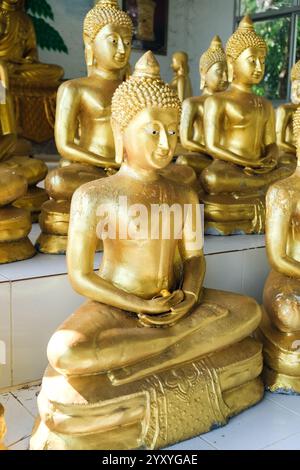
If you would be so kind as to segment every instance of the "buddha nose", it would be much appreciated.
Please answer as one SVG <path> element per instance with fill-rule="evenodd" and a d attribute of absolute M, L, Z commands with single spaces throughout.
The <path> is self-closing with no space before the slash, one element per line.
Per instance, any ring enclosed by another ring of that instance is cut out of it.
<path fill-rule="evenodd" d="M 257 59 L 256 64 L 256 69 L 258 72 L 262 72 L 262 65 L 259 59 Z"/>
<path fill-rule="evenodd" d="M 166 131 L 163 128 L 160 132 L 159 147 L 160 149 L 165 151 L 168 152 L 170 148 L 168 139 Z"/>
<path fill-rule="evenodd" d="M 119 37 L 118 46 L 118 53 L 121 54 L 125 54 L 125 47 L 122 39 L 120 38 Z"/>

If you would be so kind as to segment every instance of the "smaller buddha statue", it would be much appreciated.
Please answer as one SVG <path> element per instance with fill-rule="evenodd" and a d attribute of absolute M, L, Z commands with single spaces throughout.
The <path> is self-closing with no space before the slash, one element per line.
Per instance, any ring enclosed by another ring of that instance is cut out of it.
<path fill-rule="evenodd" d="M 189 75 L 189 61 L 188 56 L 186 52 L 178 51 L 173 54 L 171 67 L 174 73 L 174 76 L 170 85 L 178 94 L 180 101 L 183 102 L 187 98 L 192 97 L 192 87 Z"/>
<path fill-rule="evenodd" d="M 12 205 L 30 211 L 32 222 L 37 222 L 42 205 L 48 198 L 47 194 L 45 190 L 36 186 L 41 181 L 44 179 L 48 171 L 46 164 L 41 160 L 26 155 L 23 151 L 29 150 L 28 144 L 17 136 L 17 127 L 14 108 L 13 98 L 8 75 L 6 62 L 0 60 L 0 75 L 2 91 L 4 95 L 4 99 L 0 103 L 0 132 L 2 135 L 3 149 L 0 153 L 0 168 L 10 170 L 17 173 L 25 178 L 28 184 L 28 191 L 15 201 Z"/>
<path fill-rule="evenodd" d="M 23 137 L 38 142 L 49 140 L 53 135 L 53 109 L 55 109 L 56 91 L 64 74 L 63 70 L 59 65 L 44 64 L 39 61 L 37 44 L 34 26 L 30 17 L 25 13 L 24 0 L 1 0 L 0 7 L 0 58 L 6 62 L 17 112 L 17 118 L 18 126 Z"/>
<path fill-rule="evenodd" d="M 293 394 L 300 394 L 300 243 L 300 218 L 299 209 L 300 187 L 300 109 L 294 114 L 294 134 L 297 140 L 297 148 L 298 162 L 296 170 L 293 175 L 272 185 L 267 194 L 266 231 L 266 245 L 269 260 L 272 270 L 265 284 L 263 301 L 264 307 L 263 320 L 258 335 L 264 345 L 264 356 L 265 362 L 264 377 L 266 386 L 271 392 Z"/>
<path fill-rule="evenodd" d="M 203 199 L 205 206 L 205 229 L 207 234 L 219 235 L 263 233 L 265 221 L 265 196 L 267 188 L 274 182 L 288 176 L 294 171 L 294 167 L 286 166 L 279 162 L 278 148 L 276 144 L 275 115 L 271 102 L 262 97 L 255 95 L 252 90 L 253 85 L 260 83 L 264 75 L 267 46 L 263 38 L 256 33 L 251 18 L 247 15 L 227 43 L 228 74 L 231 85 L 230 90 L 208 96 L 204 104 L 204 132 L 207 151 L 213 158 L 213 162 L 203 170 L 200 179 L 205 192 Z"/>
<path fill-rule="evenodd" d="M 0 402 L 0 451 L 2 450 L 6 450 L 6 448 L 3 443 L 3 440 L 5 436 L 6 432 L 6 426 L 4 416 L 4 408 L 2 404 Z"/>
<path fill-rule="evenodd" d="M 296 154 L 296 144 L 293 132 L 293 117 L 300 103 L 300 60 L 293 67 L 291 71 L 291 79 L 292 83 L 291 92 L 291 103 L 283 104 L 278 107 L 276 113 L 276 128 L 277 142 L 280 152 L 280 159 L 287 162 L 296 163 L 297 159 Z"/>
<path fill-rule="evenodd" d="M 203 169 L 212 163 L 212 159 L 209 155 L 206 147 L 203 124 L 204 103 L 207 97 L 219 92 L 225 91 L 228 86 L 228 76 L 226 55 L 220 38 L 215 35 L 208 50 L 201 56 L 200 61 L 199 68 L 201 80 L 200 88 L 202 91 L 202 95 L 185 99 L 183 105 L 182 116 L 180 126 L 180 138 L 181 144 L 184 150 L 182 155 L 178 156 L 177 163 L 178 164 L 191 166 L 199 176 Z"/>
<path fill-rule="evenodd" d="M 133 24 L 128 14 L 119 9 L 117 0 L 100 0 L 87 14 L 85 19 L 83 36 L 85 47 L 85 55 L 88 71 L 88 76 L 68 81 L 61 85 L 58 92 L 55 131 L 56 145 L 62 158 L 60 167 L 50 172 L 45 182 L 45 187 L 51 200 L 44 204 L 40 219 L 42 233 L 37 241 L 37 247 L 40 252 L 51 254 L 66 253 L 69 220 L 70 202 L 75 190 L 83 184 L 96 179 L 102 178 L 119 168 L 119 164 L 115 160 L 115 149 L 113 135 L 110 122 L 111 112 L 111 99 L 114 92 L 124 79 L 124 73 L 128 68 L 133 30 Z"/>
<path fill-rule="evenodd" d="M 260 376 L 262 365 L 262 346 L 250 336 L 260 323 L 262 310 L 253 299 L 232 293 L 204 289 L 205 264 L 202 243 L 194 239 L 200 209 L 197 196 L 193 189 L 168 178 L 162 172 L 172 161 L 177 142 L 181 105 L 178 95 L 160 78 L 159 66 L 152 52 L 147 52 L 136 65 L 133 75 L 117 89 L 112 99 L 112 122 L 117 158 L 123 160 L 119 172 L 109 177 L 90 182 L 77 189 L 72 200 L 67 258 L 69 275 L 72 286 L 89 300 L 67 319 L 53 335 L 48 345 L 49 366 L 44 375 L 42 389 L 38 399 L 40 417 L 33 432 L 30 445 L 31 450 L 158 449 L 208 431 L 215 425 L 224 425 L 230 417 L 257 403 L 263 396 L 263 385 Z M 168 221 L 174 229 L 168 235 L 161 224 L 166 221 L 166 212 L 157 219 L 152 210 L 162 205 L 171 209 Z M 103 240 L 104 252 L 98 275 L 94 271 L 94 259 L 98 236 Z M 191 211 L 189 217 L 179 217 L 188 205 Z M 107 213 L 113 224 L 108 229 Z M 172 217 L 172 210 L 178 208 L 177 216 Z"/>

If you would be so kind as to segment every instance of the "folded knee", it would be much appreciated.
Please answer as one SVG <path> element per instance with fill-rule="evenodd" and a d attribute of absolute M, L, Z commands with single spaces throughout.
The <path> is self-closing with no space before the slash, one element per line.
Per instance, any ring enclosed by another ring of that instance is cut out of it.
<path fill-rule="evenodd" d="M 83 358 L 82 355 L 83 350 L 86 343 L 86 338 L 81 334 L 79 332 L 67 330 L 59 330 L 53 335 L 48 344 L 47 353 L 49 362 L 54 369 L 65 375 L 70 375 L 82 373 L 82 371 L 80 370 Z"/>
<path fill-rule="evenodd" d="M 283 294 L 283 293 L 276 296 L 272 303 L 272 314 L 274 322 L 279 330 L 286 333 L 298 331 L 300 330 L 300 298 L 295 294 Z"/>

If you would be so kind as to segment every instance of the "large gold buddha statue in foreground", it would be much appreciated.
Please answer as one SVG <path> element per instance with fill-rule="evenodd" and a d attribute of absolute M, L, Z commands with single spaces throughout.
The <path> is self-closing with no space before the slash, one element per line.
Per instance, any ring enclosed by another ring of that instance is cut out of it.
<path fill-rule="evenodd" d="M 40 417 L 31 440 L 31 449 L 111 449 L 160 448 L 208 431 L 215 425 L 224 425 L 229 418 L 259 401 L 263 394 L 263 385 L 259 377 L 262 367 L 261 345 L 249 337 L 261 321 L 261 310 L 254 300 L 237 294 L 206 289 L 203 285 L 205 267 L 199 223 L 201 218 L 197 195 L 192 189 L 160 174 L 172 160 L 176 145 L 181 106 L 177 95 L 160 79 L 158 62 L 149 51 L 138 62 L 133 76 L 119 87 L 112 100 L 112 121 L 118 157 L 125 157 L 120 171 L 115 175 L 88 183 L 77 190 L 72 201 L 68 251 L 68 265 L 70 280 L 77 292 L 88 297 L 88 301 L 63 323 L 53 336 L 48 346 L 49 367 L 46 371 L 38 400 Z M 94 271 L 94 259 L 98 236 L 103 239 L 104 253 L 98 275 Z M 165 223 L 172 229 L 167 232 Z"/>
<path fill-rule="evenodd" d="M 201 96 L 189 98 L 184 101 L 180 126 L 180 136 L 181 144 L 185 151 L 177 160 L 177 164 L 188 165 L 195 170 L 198 175 L 212 162 L 212 158 L 208 154 L 205 142 L 204 130 L 203 125 L 204 104 L 207 97 L 219 92 L 225 91 L 228 86 L 228 76 L 226 55 L 223 48 L 221 39 L 215 35 L 208 50 L 201 56 L 200 61 L 199 68 L 201 80 L 200 89 L 203 91 Z"/>
<path fill-rule="evenodd" d="M 45 186 L 48 193 L 52 200 L 44 204 L 40 220 L 42 233 L 37 242 L 38 249 L 45 253 L 62 253 L 66 251 L 70 204 L 73 193 L 79 186 L 90 181 L 104 177 L 113 169 L 117 169 L 120 165 L 115 160 L 115 146 L 110 122 L 111 112 L 111 101 L 114 91 L 123 82 L 124 69 L 127 65 L 130 57 L 133 26 L 130 17 L 124 12 L 119 9 L 117 1 L 107 0 L 101 0 L 87 15 L 84 22 L 84 40 L 86 51 L 85 55 L 89 72 L 89 76 L 65 82 L 59 89 L 57 103 L 55 134 L 57 148 L 62 158 L 61 167 L 51 172 L 46 179 Z"/>
<path fill-rule="evenodd" d="M 259 335 L 264 344 L 265 369 L 264 373 L 266 386 L 272 391 L 279 393 L 300 394 L 300 232 L 299 228 L 300 214 L 299 210 L 300 188 L 300 111 L 298 110 L 295 115 L 294 131 L 297 142 L 298 164 L 295 173 L 290 177 L 272 185 L 267 194 L 266 241 L 267 251 L 272 270 L 267 280 L 264 291 L 264 313 Z"/>
<path fill-rule="evenodd" d="M 24 11 L 24 0 L 1 0 L 0 5 L 0 58 L 6 62 L 13 92 L 17 111 L 17 120 L 23 136 L 31 140 L 41 142 L 52 137 L 53 133 L 53 109 L 55 109 L 56 91 L 64 72 L 62 68 L 56 65 L 44 64 L 39 62 L 36 38 L 33 24 L 29 16 Z"/>
<path fill-rule="evenodd" d="M 300 103 L 300 60 L 293 67 L 291 72 L 292 90 L 291 103 L 284 104 L 279 106 L 276 112 L 276 128 L 277 142 L 280 152 L 281 158 L 290 161 L 296 161 L 296 143 L 293 131 L 293 117 Z"/>
<path fill-rule="evenodd" d="M 201 173 L 201 182 L 206 193 L 203 199 L 205 204 L 206 234 L 227 235 L 237 233 L 263 233 L 265 220 L 265 193 L 270 184 L 289 175 L 294 170 L 278 163 L 278 149 L 276 143 L 274 111 L 271 102 L 252 93 L 252 86 L 259 83 L 264 75 L 267 47 L 265 41 L 255 32 L 252 20 L 247 16 L 241 22 L 237 30 L 228 41 L 226 51 L 228 59 L 230 90 L 207 97 L 204 106 L 204 129 L 206 146 L 209 154 L 214 158 L 214 162 Z"/>
<path fill-rule="evenodd" d="M 6 448 L 3 443 L 3 440 L 5 436 L 6 432 L 6 427 L 4 417 L 4 408 L 0 403 L 0 451 L 2 450 L 6 450 Z"/>
<path fill-rule="evenodd" d="M 181 102 L 193 95 L 192 94 L 192 88 L 191 81 L 189 75 L 189 59 L 187 53 L 182 51 L 178 51 L 173 54 L 172 59 L 171 67 L 173 71 L 174 75 L 172 81 L 170 85 L 172 89 L 174 89 L 177 93 Z"/>

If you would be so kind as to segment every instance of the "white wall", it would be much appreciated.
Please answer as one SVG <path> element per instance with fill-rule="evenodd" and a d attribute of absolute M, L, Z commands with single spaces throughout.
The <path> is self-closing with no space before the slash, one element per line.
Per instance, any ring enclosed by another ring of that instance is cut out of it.
<path fill-rule="evenodd" d="M 169 0 L 170 4 L 169 11 L 168 46 L 168 56 L 157 56 L 161 66 L 162 77 L 170 82 L 172 74 L 170 67 L 172 53 L 178 50 L 184 50 L 189 54 L 190 58 L 191 77 L 195 94 L 198 94 L 199 86 L 199 79 L 198 64 L 200 55 L 207 49 L 213 36 L 218 33 L 225 42 L 232 32 L 233 22 L 234 0 Z M 40 60 L 47 63 L 56 63 L 64 67 L 66 79 L 85 75 L 86 71 L 84 60 L 84 53 L 82 39 L 82 25 L 85 14 L 93 4 L 93 0 L 48 0 L 53 9 L 55 17 L 55 27 L 62 35 L 69 49 L 69 55 L 42 50 L 40 52 Z M 133 51 L 131 62 L 135 63 L 142 54 L 138 51 Z"/>

